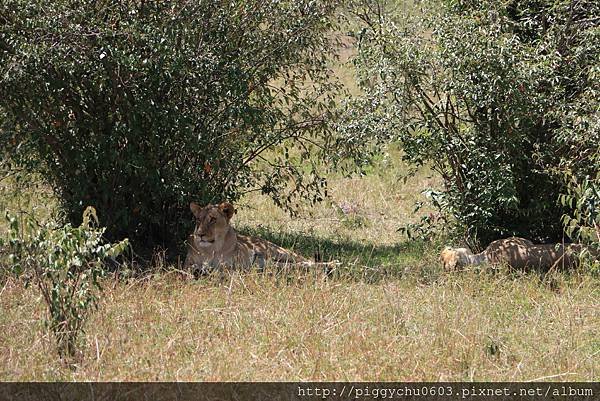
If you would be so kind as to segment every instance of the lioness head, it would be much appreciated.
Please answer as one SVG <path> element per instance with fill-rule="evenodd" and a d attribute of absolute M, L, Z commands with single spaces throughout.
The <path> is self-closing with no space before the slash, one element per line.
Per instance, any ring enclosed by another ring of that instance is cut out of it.
<path fill-rule="evenodd" d="M 440 259 L 443 264 L 444 270 L 450 271 L 462 268 L 466 264 L 468 255 L 472 255 L 472 253 L 469 249 L 465 248 L 458 248 L 446 247 L 441 251 Z"/>
<path fill-rule="evenodd" d="M 225 202 L 218 205 L 208 205 L 203 207 L 192 201 L 190 208 L 196 220 L 196 225 L 193 234 L 195 247 L 211 247 L 215 242 L 223 239 L 227 233 L 230 227 L 229 223 L 231 218 L 236 211 L 232 204 Z"/>

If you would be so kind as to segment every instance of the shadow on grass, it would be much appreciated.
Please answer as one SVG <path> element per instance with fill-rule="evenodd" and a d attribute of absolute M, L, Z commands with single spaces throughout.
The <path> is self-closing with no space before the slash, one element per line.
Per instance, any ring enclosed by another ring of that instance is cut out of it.
<path fill-rule="evenodd" d="M 260 237 L 281 246 L 292 250 L 312 260 L 321 260 L 325 262 L 335 260 L 341 262 L 341 266 L 337 269 L 336 275 L 340 276 L 374 282 L 386 277 L 402 277 L 408 274 L 416 274 L 420 280 L 428 282 L 434 281 L 439 274 L 437 264 L 431 256 L 435 254 L 434 245 L 430 242 L 415 240 L 401 242 L 393 245 L 379 245 L 368 242 L 364 243 L 346 238 L 334 239 L 310 233 L 300 233 L 278 232 L 262 227 L 241 227 L 238 231 L 242 234 Z"/>

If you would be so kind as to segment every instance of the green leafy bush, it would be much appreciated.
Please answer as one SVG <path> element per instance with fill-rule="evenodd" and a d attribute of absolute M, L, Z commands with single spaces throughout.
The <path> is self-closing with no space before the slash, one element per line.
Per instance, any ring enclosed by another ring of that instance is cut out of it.
<path fill-rule="evenodd" d="M 3 155 L 41 172 L 58 194 L 70 222 L 79 224 L 83 205 L 96 206 L 109 239 L 129 238 L 138 254 L 161 246 L 172 249 L 181 245 L 190 228 L 189 200 L 205 203 L 238 198 L 247 191 L 258 190 L 271 196 L 278 205 L 291 209 L 300 198 L 316 201 L 322 198 L 326 187 L 318 163 L 328 157 L 336 145 L 328 125 L 334 116 L 333 98 L 340 86 L 330 77 L 329 62 L 336 2 L 307 0 L 266 2 L 257 0 L 223 1 L 106 1 L 84 2 L 69 0 L 46 2 L 7 0 L 0 3 L 0 138 Z"/>
<path fill-rule="evenodd" d="M 562 173 L 567 168 L 577 177 L 594 176 L 599 167 L 598 160 L 590 158 L 600 144 L 597 126 L 600 95 L 596 78 L 600 52 L 600 5 L 593 1 L 454 1 L 433 2 L 412 17 L 394 10 L 395 3 L 382 0 L 359 0 L 354 3 L 354 11 L 363 25 L 359 40 L 359 54 L 355 63 L 364 96 L 354 101 L 347 109 L 346 135 L 380 144 L 390 140 L 400 140 L 408 160 L 418 165 L 428 163 L 444 178 L 444 189 L 440 203 L 461 226 L 468 229 L 468 236 L 484 242 L 511 234 L 538 240 L 558 240 L 564 235 L 560 217 L 570 209 L 558 202 L 559 195 L 566 192 L 567 184 Z"/>
<path fill-rule="evenodd" d="M 563 216 L 563 221 L 567 235 L 586 246 L 580 256 L 583 262 L 589 266 L 589 270 L 595 273 L 600 273 L 600 172 L 596 177 L 590 178 L 586 178 L 579 183 L 573 176 L 570 181 L 567 193 L 561 196 L 561 203 L 569 208 L 571 212 Z"/>
<path fill-rule="evenodd" d="M 40 226 L 25 214 L 20 218 L 8 216 L 9 228 L 4 239 L 0 238 L 0 248 L 4 249 L 5 260 L 2 262 L 16 274 L 24 274 L 31 277 L 40 290 L 48 310 L 47 325 L 56 338 L 59 355 L 63 357 L 74 357 L 80 345 L 80 337 L 83 332 L 86 319 L 93 308 L 97 306 L 98 296 L 96 291 L 101 290 L 99 280 L 105 273 L 104 263 L 106 259 L 116 257 L 125 251 L 129 241 L 124 240 L 116 244 L 104 243 L 102 236 L 105 229 L 96 227 L 97 221 L 95 210 L 88 207 L 83 215 L 83 223 L 78 227 L 73 227 L 69 224 L 58 228 L 47 226 Z"/>

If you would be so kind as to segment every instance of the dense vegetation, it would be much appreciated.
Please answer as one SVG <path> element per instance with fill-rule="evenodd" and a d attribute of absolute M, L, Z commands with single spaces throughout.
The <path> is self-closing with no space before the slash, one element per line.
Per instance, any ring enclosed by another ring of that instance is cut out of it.
<path fill-rule="evenodd" d="M 110 241 L 129 237 L 137 252 L 180 246 L 189 227 L 188 201 L 235 200 L 248 191 L 258 190 L 271 196 L 279 206 L 291 209 L 298 199 L 321 200 L 327 189 L 319 162 L 336 160 L 342 154 L 352 156 L 352 162 L 368 163 L 380 145 L 399 140 L 407 159 L 416 165 L 431 163 L 444 179 L 444 191 L 431 193 L 436 205 L 476 243 L 512 234 L 543 241 L 562 239 L 565 225 L 569 237 L 597 244 L 600 235 L 598 207 L 600 150 L 599 101 L 600 7 L 594 1 L 441 1 L 411 14 L 403 1 L 359 0 L 348 3 L 352 14 L 362 24 L 358 38 L 357 76 L 365 96 L 351 101 L 337 135 L 331 129 L 338 115 L 334 100 L 340 87 L 329 72 L 338 3 L 316 1 L 286 2 L 98 2 L 82 4 L 69 0 L 46 4 L 12 0 L 3 3 L 0 10 L 0 138 L 4 157 L 41 173 L 57 192 L 69 221 L 78 225 L 85 205 L 95 206 Z"/>
<path fill-rule="evenodd" d="M 55 190 L 70 222 L 79 225 L 83 208 L 93 205 L 110 241 L 128 237 L 138 254 L 160 247 L 181 246 L 189 229 L 189 201 L 194 200 L 204 203 L 236 199 L 249 190 L 259 190 L 271 196 L 282 207 L 292 207 L 299 197 L 315 201 L 323 197 L 325 184 L 316 164 L 333 153 L 334 137 L 328 134 L 333 115 L 332 96 L 340 91 L 327 72 L 333 44 L 329 32 L 335 17 L 336 1 L 166 1 L 82 2 L 71 0 L 40 2 L 9 0 L 0 4 L 0 139 L 3 156 L 40 173 Z"/>
<path fill-rule="evenodd" d="M 600 240 L 599 192 L 600 140 L 599 80 L 600 64 L 600 5 L 593 1 L 445 1 L 410 18 L 396 8 L 396 2 L 381 0 L 355 1 L 353 12 L 363 26 L 359 36 L 359 56 L 356 63 L 360 83 L 366 95 L 351 104 L 344 128 L 348 134 L 382 142 L 395 138 L 402 143 L 407 160 L 418 165 L 430 162 L 444 179 L 444 190 L 432 196 L 445 213 L 467 230 L 469 239 L 483 242 L 513 234 L 537 240 L 560 240 L 564 235 L 561 221 L 570 222 L 572 230 L 566 230 L 574 239 L 584 232 L 588 241 L 597 245 Z M 567 193 L 574 196 L 559 202 L 559 196 Z"/>

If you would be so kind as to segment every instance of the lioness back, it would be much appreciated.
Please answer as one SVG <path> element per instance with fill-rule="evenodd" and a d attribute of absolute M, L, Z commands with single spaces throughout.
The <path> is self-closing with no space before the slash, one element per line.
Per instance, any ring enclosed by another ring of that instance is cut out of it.
<path fill-rule="evenodd" d="M 487 259 L 489 263 L 496 264 L 507 263 L 513 267 L 521 269 L 526 267 L 530 263 L 529 250 L 534 244 L 529 240 L 518 237 L 512 237 L 494 241 L 489 244 L 485 251 L 487 254 Z"/>
<path fill-rule="evenodd" d="M 291 264 L 310 263 L 309 260 L 292 251 L 288 250 L 269 241 L 261 238 L 248 236 L 237 234 L 238 246 L 241 253 L 248 256 L 249 259 L 260 257 L 278 264 Z"/>

